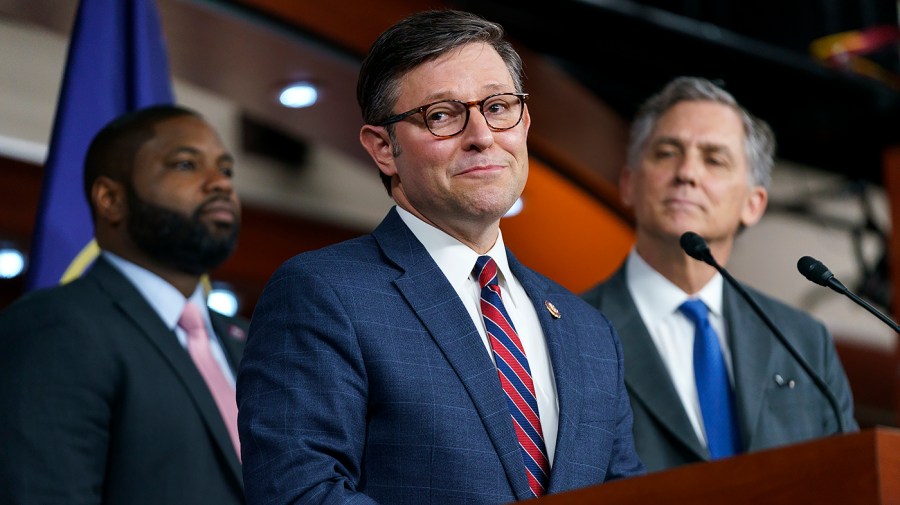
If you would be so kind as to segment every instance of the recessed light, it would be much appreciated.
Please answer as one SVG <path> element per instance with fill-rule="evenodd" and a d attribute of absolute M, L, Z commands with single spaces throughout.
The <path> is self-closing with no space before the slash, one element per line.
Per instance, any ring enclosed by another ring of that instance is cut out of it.
<path fill-rule="evenodd" d="M 279 94 L 279 101 L 283 106 L 291 108 L 301 108 L 308 107 L 316 103 L 318 96 L 318 92 L 315 86 L 308 82 L 293 83 L 283 88 Z"/>
<path fill-rule="evenodd" d="M 215 282 L 207 297 L 207 305 L 218 312 L 232 317 L 238 313 L 240 306 L 239 299 L 232 289 L 226 283 Z"/>
<path fill-rule="evenodd" d="M 14 247 L 8 246 L 0 246 L 0 278 L 11 279 L 17 277 L 24 271 L 26 263 L 26 258 L 23 252 Z"/>

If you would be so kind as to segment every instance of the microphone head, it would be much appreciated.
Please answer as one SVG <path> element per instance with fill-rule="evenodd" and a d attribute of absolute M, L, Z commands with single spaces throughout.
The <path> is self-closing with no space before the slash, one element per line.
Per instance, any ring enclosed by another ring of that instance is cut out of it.
<path fill-rule="evenodd" d="M 680 240 L 680 245 L 687 254 L 693 258 L 715 266 L 709 247 L 705 239 L 695 232 L 689 231 L 681 235 Z"/>
<path fill-rule="evenodd" d="M 830 287 L 829 281 L 834 278 L 834 274 L 821 262 L 809 256 L 803 256 L 798 260 L 797 267 L 800 273 L 805 276 L 808 280 L 825 287 Z"/>

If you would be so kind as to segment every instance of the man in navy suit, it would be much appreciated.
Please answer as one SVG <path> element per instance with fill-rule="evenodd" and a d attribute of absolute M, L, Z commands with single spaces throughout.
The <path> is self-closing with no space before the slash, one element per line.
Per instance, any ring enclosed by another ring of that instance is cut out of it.
<path fill-rule="evenodd" d="M 205 503 L 236 505 L 243 503 L 240 459 L 228 423 L 189 352 L 188 335 L 177 325 L 183 308 L 193 301 L 203 321 L 219 379 L 232 381 L 244 344 L 246 321 L 206 310 L 201 276 L 222 262 L 233 250 L 239 229 L 240 207 L 232 182 L 234 160 L 214 130 L 198 113 L 178 106 L 160 105 L 129 113 L 111 122 L 93 139 L 86 158 L 84 185 L 94 220 L 96 239 L 102 253 L 87 273 L 68 284 L 30 293 L 0 313 L 0 441 L 6 456 L 0 460 L 0 504 L 197 505 Z"/>
<path fill-rule="evenodd" d="M 632 125 L 627 166 L 620 176 L 622 200 L 634 210 L 637 242 L 625 262 L 612 277 L 585 293 L 584 298 L 611 318 L 621 337 L 626 363 L 626 385 L 633 405 L 635 444 L 649 472 L 794 443 L 839 432 L 841 424 L 849 431 L 856 430 L 851 391 L 831 338 L 824 325 L 796 309 L 752 289 L 753 297 L 836 397 L 837 413 L 810 377 L 743 298 L 713 267 L 689 257 L 680 247 L 680 236 L 691 230 L 705 238 L 716 261 L 726 264 L 740 229 L 756 224 L 765 211 L 776 142 L 768 125 L 741 107 L 730 93 L 704 78 L 682 77 L 672 81 L 643 105 Z M 695 379 L 697 352 L 694 323 L 677 308 L 688 299 L 704 304 L 726 370 L 722 383 L 731 399 L 716 406 L 702 401 L 700 391 L 713 381 Z M 728 430 L 728 451 L 720 451 L 716 436 L 718 426 Z"/>
<path fill-rule="evenodd" d="M 499 504 L 587 486 L 641 473 L 643 468 L 634 451 L 621 348 L 614 330 L 601 314 L 566 289 L 520 264 L 504 245 L 498 222 L 521 194 L 529 171 L 526 141 L 530 118 L 522 90 L 521 61 L 497 25 L 469 13 L 431 10 L 404 19 L 379 36 L 362 65 L 358 85 L 358 98 L 365 122 L 359 139 L 379 168 L 384 184 L 396 205 L 372 234 L 289 259 L 272 277 L 257 304 L 238 378 L 239 422 L 248 503 Z M 498 272 L 500 297 L 520 341 L 529 372 L 524 382 L 533 382 L 533 415 L 524 427 L 501 383 L 501 362 L 492 331 L 483 324 L 480 275 L 471 273 L 479 257 L 491 256 Z M 536 470 L 530 464 L 539 459 L 545 463 Z M 522 441 L 522 431 L 537 437 Z"/>

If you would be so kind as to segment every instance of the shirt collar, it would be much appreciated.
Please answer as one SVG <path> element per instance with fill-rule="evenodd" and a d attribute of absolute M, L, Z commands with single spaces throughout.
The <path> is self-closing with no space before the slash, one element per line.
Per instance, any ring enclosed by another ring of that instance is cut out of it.
<path fill-rule="evenodd" d="M 712 315 L 722 317 L 722 296 L 723 280 L 721 275 L 717 272 L 713 277 L 695 296 L 691 296 L 662 275 L 646 262 L 633 247 L 630 253 L 626 265 L 626 275 L 631 295 L 641 310 L 641 314 L 646 314 L 658 320 L 674 313 L 683 302 L 690 298 L 699 298 L 706 304 Z"/>
<path fill-rule="evenodd" d="M 454 287 L 461 285 L 468 281 L 479 254 L 463 243 L 441 230 L 423 221 L 416 216 L 397 205 L 398 215 L 422 244 L 444 274 Z M 491 256 L 497 264 L 500 272 L 500 283 L 511 277 L 511 273 L 502 234 L 498 229 L 498 236 L 496 242 L 486 254 Z"/>
<path fill-rule="evenodd" d="M 102 255 L 130 281 L 170 329 L 175 328 L 187 301 L 180 291 L 163 279 L 154 273 L 113 253 L 103 250 Z M 205 321 L 210 322 L 205 302 L 205 296 L 203 286 L 199 284 L 189 300 L 196 303 L 200 309 Z"/>

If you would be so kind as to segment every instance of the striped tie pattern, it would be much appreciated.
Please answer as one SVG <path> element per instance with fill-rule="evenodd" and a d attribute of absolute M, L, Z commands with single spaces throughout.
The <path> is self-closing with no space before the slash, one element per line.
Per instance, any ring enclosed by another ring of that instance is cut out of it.
<path fill-rule="evenodd" d="M 510 318 L 501 300 L 496 263 L 490 256 L 480 256 L 477 260 L 473 273 L 481 288 L 480 306 L 487 334 L 493 351 L 501 385 L 506 394 L 514 428 L 520 445 L 531 490 L 536 497 L 544 494 L 549 476 L 549 464 L 546 452 L 531 373 L 523 347 Z"/>

